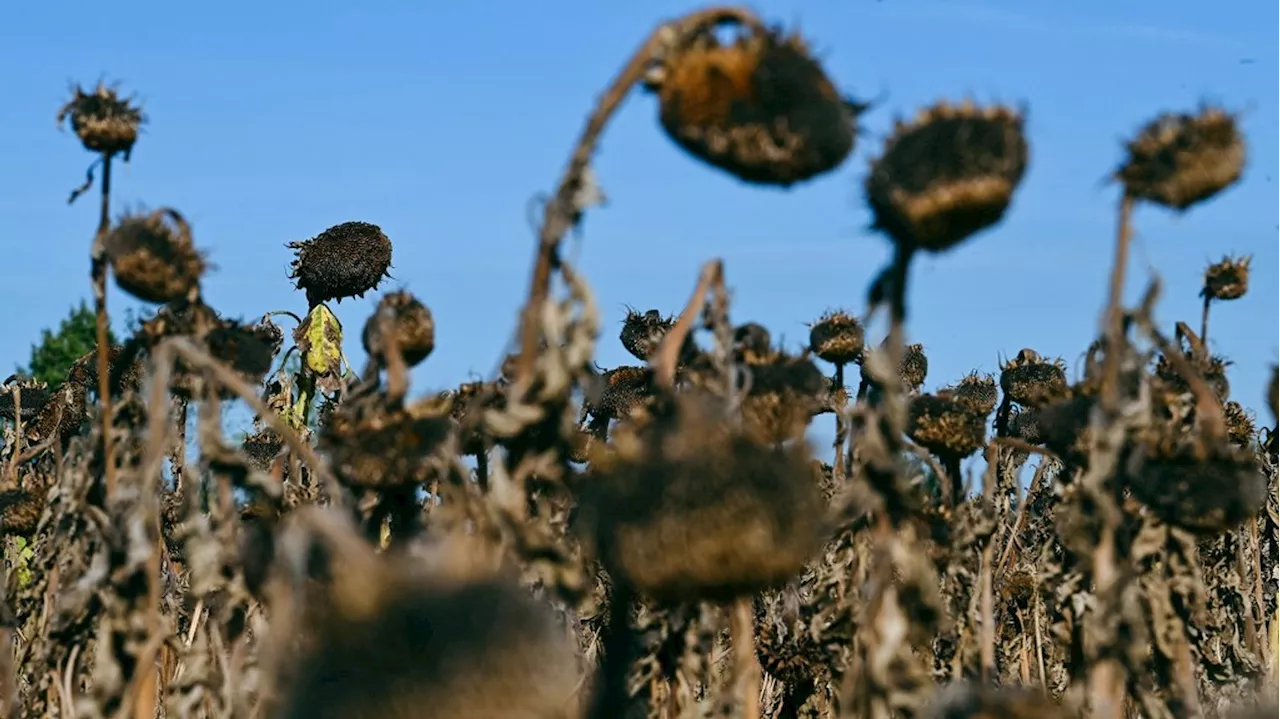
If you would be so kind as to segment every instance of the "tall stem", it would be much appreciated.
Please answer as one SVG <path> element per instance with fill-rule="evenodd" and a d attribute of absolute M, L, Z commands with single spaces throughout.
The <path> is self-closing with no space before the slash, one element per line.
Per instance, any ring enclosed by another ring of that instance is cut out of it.
<path fill-rule="evenodd" d="M 625 584 L 620 582 L 613 585 L 609 608 L 610 618 L 603 637 L 603 657 L 598 665 L 596 686 L 588 715 L 591 719 L 609 719 L 624 714 L 628 698 L 627 678 L 634 652 L 633 640 L 629 618 L 634 594 Z"/>
<path fill-rule="evenodd" d="M 1113 412 L 1118 401 L 1118 379 L 1123 331 L 1123 288 L 1126 275 L 1131 236 L 1130 221 L 1135 200 L 1126 192 L 1122 197 L 1118 211 L 1117 233 L 1106 314 L 1107 337 L 1101 400 L 1104 411 Z"/>
<path fill-rule="evenodd" d="M 1200 340 L 1202 344 L 1206 347 L 1208 346 L 1208 330 L 1209 318 L 1212 298 L 1207 292 L 1204 297 L 1203 303 L 1201 323 Z"/>
<path fill-rule="evenodd" d="M 105 240 L 110 228 L 109 203 L 112 163 L 112 153 L 104 153 L 101 186 L 100 220 L 91 253 L 91 276 L 95 301 L 97 357 L 97 369 L 106 492 L 109 497 L 113 493 L 115 485 L 115 468 L 112 443 L 112 407 L 110 395 L 108 330 L 106 299 L 107 260 L 105 252 Z"/>
<path fill-rule="evenodd" d="M 847 405 L 847 394 L 845 388 L 844 363 L 836 363 L 834 380 L 836 404 L 836 419 L 834 447 L 833 482 L 836 487 L 841 487 L 845 478 L 845 457 L 844 446 L 847 436 L 847 424 L 844 413 Z"/>

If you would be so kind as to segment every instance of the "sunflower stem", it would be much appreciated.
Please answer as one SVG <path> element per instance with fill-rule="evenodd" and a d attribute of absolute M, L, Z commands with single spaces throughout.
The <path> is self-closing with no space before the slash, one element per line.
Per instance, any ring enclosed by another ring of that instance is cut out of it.
<path fill-rule="evenodd" d="M 598 666 L 597 686 L 588 715 L 591 719 L 612 719 L 623 714 L 628 700 L 627 679 L 634 652 L 634 642 L 631 632 L 629 617 L 634 596 L 630 588 L 620 582 L 613 585 L 609 609 L 610 618 L 603 637 L 603 658 Z"/>
<path fill-rule="evenodd" d="M 1204 297 L 1202 311 L 1201 324 L 1200 339 L 1204 346 L 1208 347 L 1208 332 L 1209 320 L 1212 297 L 1206 292 Z"/>
<path fill-rule="evenodd" d="M 109 201 L 111 182 L 112 154 L 103 152 L 100 213 L 99 223 L 91 253 L 91 275 L 95 304 L 97 359 L 97 375 L 100 410 L 105 489 L 108 497 L 114 492 L 116 478 L 112 442 L 112 407 L 110 395 L 108 330 L 106 295 L 107 261 L 105 243 L 110 226 Z"/>
<path fill-rule="evenodd" d="M 586 182 L 591 158 L 609 121 L 621 106 L 631 89 L 642 80 L 652 60 L 673 34 L 679 38 L 707 27 L 730 21 L 756 28 L 762 26 L 758 18 L 750 9 L 728 6 L 714 6 L 693 12 L 675 21 L 659 25 L 632 55 L 601 96 L 588 118 L 551 200 L 546 203 L 528 297 L 521 318 L 521 348 L 514 379 L 517 386 L 530 378 L 538 345 L 538 314 L 548 296 L 552 270 L 558 263 L 559 245 L 563 238 L 580 220 L 584 208 L 578 197 Z"/>
<path fill-rule="evenodd" d="M 847 397 L 844 374 L 845 365 L 841 362 L 835 365 L 834 385 L 836 402 L 835 411 L 835 428 L 836 436 L 834 442 L 833 482 L 836 487 L 842 486 L 845 475 L 845 463 L 844 446 L 847 435 L 847 425 L 844 413 L 847 405 Z"/>
<path fill-rule="evenodd" d="M 1131 217 L 1134 205 L 1134 199 L 1127 191 L 1122 197 L 1118 210 L 1117 232 L 1105 322 L 1107 329 L 1103 379 L 1101 391 L 1101 404 L 1108 413 L 1114 412 L 1118 399 L 1118 379 L 1122 341 L 1124 333 L 1122 299 L 1131 239 Z"/>
<path fill-rule="evenodd" d="M 754 599 L 750 596 L 737 598 L 732 607 L 731 632 L 735 662 L 735 672 L 737 683 L 742 695 L 742 719 L 760 719 L 760 706 L 759 697 L 761 685 L 761 671 L 756 654 L 754 620 Z"/>

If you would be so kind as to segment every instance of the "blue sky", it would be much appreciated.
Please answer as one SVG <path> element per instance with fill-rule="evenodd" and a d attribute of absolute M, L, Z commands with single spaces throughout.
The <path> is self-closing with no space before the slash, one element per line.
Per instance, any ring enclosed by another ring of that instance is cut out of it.
<path fill-rule="evenodd" d="M 252 317 L 273 309 L 305 310 L 305 300 L 285 278 L 292 253 L 283 246 L 346 220 L 377 222 L 394 241 L 394 277 L 432 307 L 437 323 L 438 350 L 413 376 L 418 390 L 443 388 L 493 369 L 509 339 L 527 284 L 534 242 L 527 209 L 534 194 L 550 190 L 596 94 L 657 21 L 696 7 L 672 0 L 503 2 L 121 3 L 93 7 L 68 2 L 10 3 L 0 33 L 0 231 L 2 242 L 0 364 L 25 362 L 32 342 L 89 292 L 87 252 L 97 213 L 94 199 L 64 203 L 92 158 L 53 119 L 72 82 L 91 84 L 103 75 L 138 93 L 151 119 L 129 165 L 116 172 L 113 208 L 173 206 L 190 218 L 198 244 L 218 267 L 204 283 L 207 299 L 227 315 Z M 831 306 L 861 311 L 867 283 L 887 258 L 888 242 L 868 232 L 860 181 L 895 117 L 942 98 L 1027 103 L 1031 166 L 1005 222 L 951 253 L 915 263 L 909 335 L 927 346 L 932 388 L 1028 347 L 1075 362 L 1096 331 L 1111 254 L 1116 188 L 1102 182 L 1122 156 L 1121 142 L 1158 111 L 1192 109 L 1204 98 L 1240 111 L 1250 150 L 1245 180 L 1220 198 L 1181 217 L 1156 209 L 1139 210 L 1129 296 L 1136 297 L 1153 271 L 1167 282 L 1160 320 L 1199 320 L 1199 278 L 1206 262 L 1228 252 L 1254 254 L 1252 286 L 1247 298 L 1214 308 L 1212 345 L 1237 361 L 1230 374 L 1238 400 L 1257 408 L 1277 349 L 1277 70 L 1276 7 L 1258 0 L 1218 5 L 1201 1 L 1048 3 L 1005 0 L 798 0 L 754 5 L 767 19 L 802 29 L 837 84 L 858 98 L 886 97 L 865 119 L 856 153 L 835 172 L 786 192 L 746 186 L 685 156 L 658 129 L 653 98 L 633 94 L 606 133 L 595 167 L 611 204 L 590 214 L 570 253 L 590 279 L 606 317 L 598 355 L 603 366 L 629 361 L 615 337 L 626 303 L 673 312 L 686 300 L 701 261 L 724 257 L 736 321 L 757 320 L 796 345 L 808 337 L 804 324 Z M 376 297 L 335 307 L 354 340 Z M 113 287 L 109 301 L 118 322 L 132 301 Z M 361 364 L 357 340 L 347 350 Z"/>

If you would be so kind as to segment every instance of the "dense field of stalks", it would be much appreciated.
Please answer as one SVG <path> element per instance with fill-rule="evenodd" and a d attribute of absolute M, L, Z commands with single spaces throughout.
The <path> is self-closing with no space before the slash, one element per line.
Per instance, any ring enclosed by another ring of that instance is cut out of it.
<path fill-rule="evenodd" d="M 1248 292 L 1249 258 L 1226 257 L 1205 269 L 1203 287 L 1149 287 L 1137 306 L 1122 303 L 1132 210 L 1139 202 L 1191 213 L 1239 180 L 1247 151 L 1233 114 L 1215 107 L 1160 113 L 1135 133 L 1113 173 L 1118 222 L 1107 309 L 1079 367 L 1025 348 L 991 375 L 974 372 L 928 394 L 923 346 L 908 343 L 911 262 L 918 254 L 959 251 L 1010 212 L 1035 139 L 1024 135 L 1024 107 L 941 101 L 899 122 L 865 174 L 865 198 L 894 257 L 863 294 L 831 298 L 849 309 L 815 311 L 807 346 L 782 346 L 731 306 L 732 268 L 714 259 L 688 271 L 692 293 L 682 311 L 630 310 L 618 337 L 604 332 L 590 282 L 560 255 L 560 242 L 599 200 L 590 161 L 611 116 L 637 85 L 655 97 L 661 129 L 708 172 L 796 191 L 849 158 L 866 105 L 844 98 L 799 38 L 770 28 L 744 8 L 708 8 L 660 25 L 602 94 L 542 215 L 527 303 L 498 376 L 442 392 L 408 386 L 408 369 L 429 358 L 437 342 L 432 311 L 407 291 L 386 291 L 394 243 L 375 223 L 347 221 L 299 243 L 290 277 L 311 309 L 241 320 L 224 317 L 201 298 L 206 252 L 177 208 L 110 217 L 111 167 L 128 161 L 145 114 L 114 87 L 79 88 L 58 115 L 95 161 L 74 202 L 100 195 L 103 212 L 89 254 L 100 341 L 57 387 L 14 376 L 1 389 L 0 526 L 7 540 L 0 717 L 746 717 L 1259 717 L 1275 711 L 1277 656 L 1276 386 L 1229 387 L 1223 358 L 1208 351 L 1209 316 Z M 108 281 L 157 308 L 129 338 L 108 347 L 106 285 Z M 1164 327 L 1152 319 L 1162 293 L 1201 293 L 1204 316 Z M 363 327 L 343 327 L 326 304 L 380 290 L 386 292 Z M 221 432 L 223 411 L 236 402 L 252 409 L 255 431 L 238 443 Z M 597 341 L 620 341 L 636 364 L 603 370 L 595 362 Z M 818 423 L 835 426 L 835 447 L 815 447 L 805 436 Z M 358 342 L 370 359 L 359 369 L 345 359 Z M 1244 406 L 1269 402 L 1268 428 Z M 872 340 L 865 328 L 883 316 L 888 335 Z"/>

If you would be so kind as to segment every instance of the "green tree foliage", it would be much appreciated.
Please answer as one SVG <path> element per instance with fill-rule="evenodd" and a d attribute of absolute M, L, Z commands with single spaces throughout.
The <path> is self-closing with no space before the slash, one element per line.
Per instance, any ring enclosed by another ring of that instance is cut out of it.
<path fill-rule="evenodd" d="M 43 329 L 40 342 L 32 346 L 30 361 L 26 368 L 18 368 L 19 372 L 53 386 L 63 382 L 72 364 L 79 358 L 96 347 L 96 323 L 94 310 L 82 299 L 78 306 L 72 308 L 67 317 L 60 324 L 56 331 Z M 108 340 L 114 344 L 115 338 L 108 328 Z"/>

